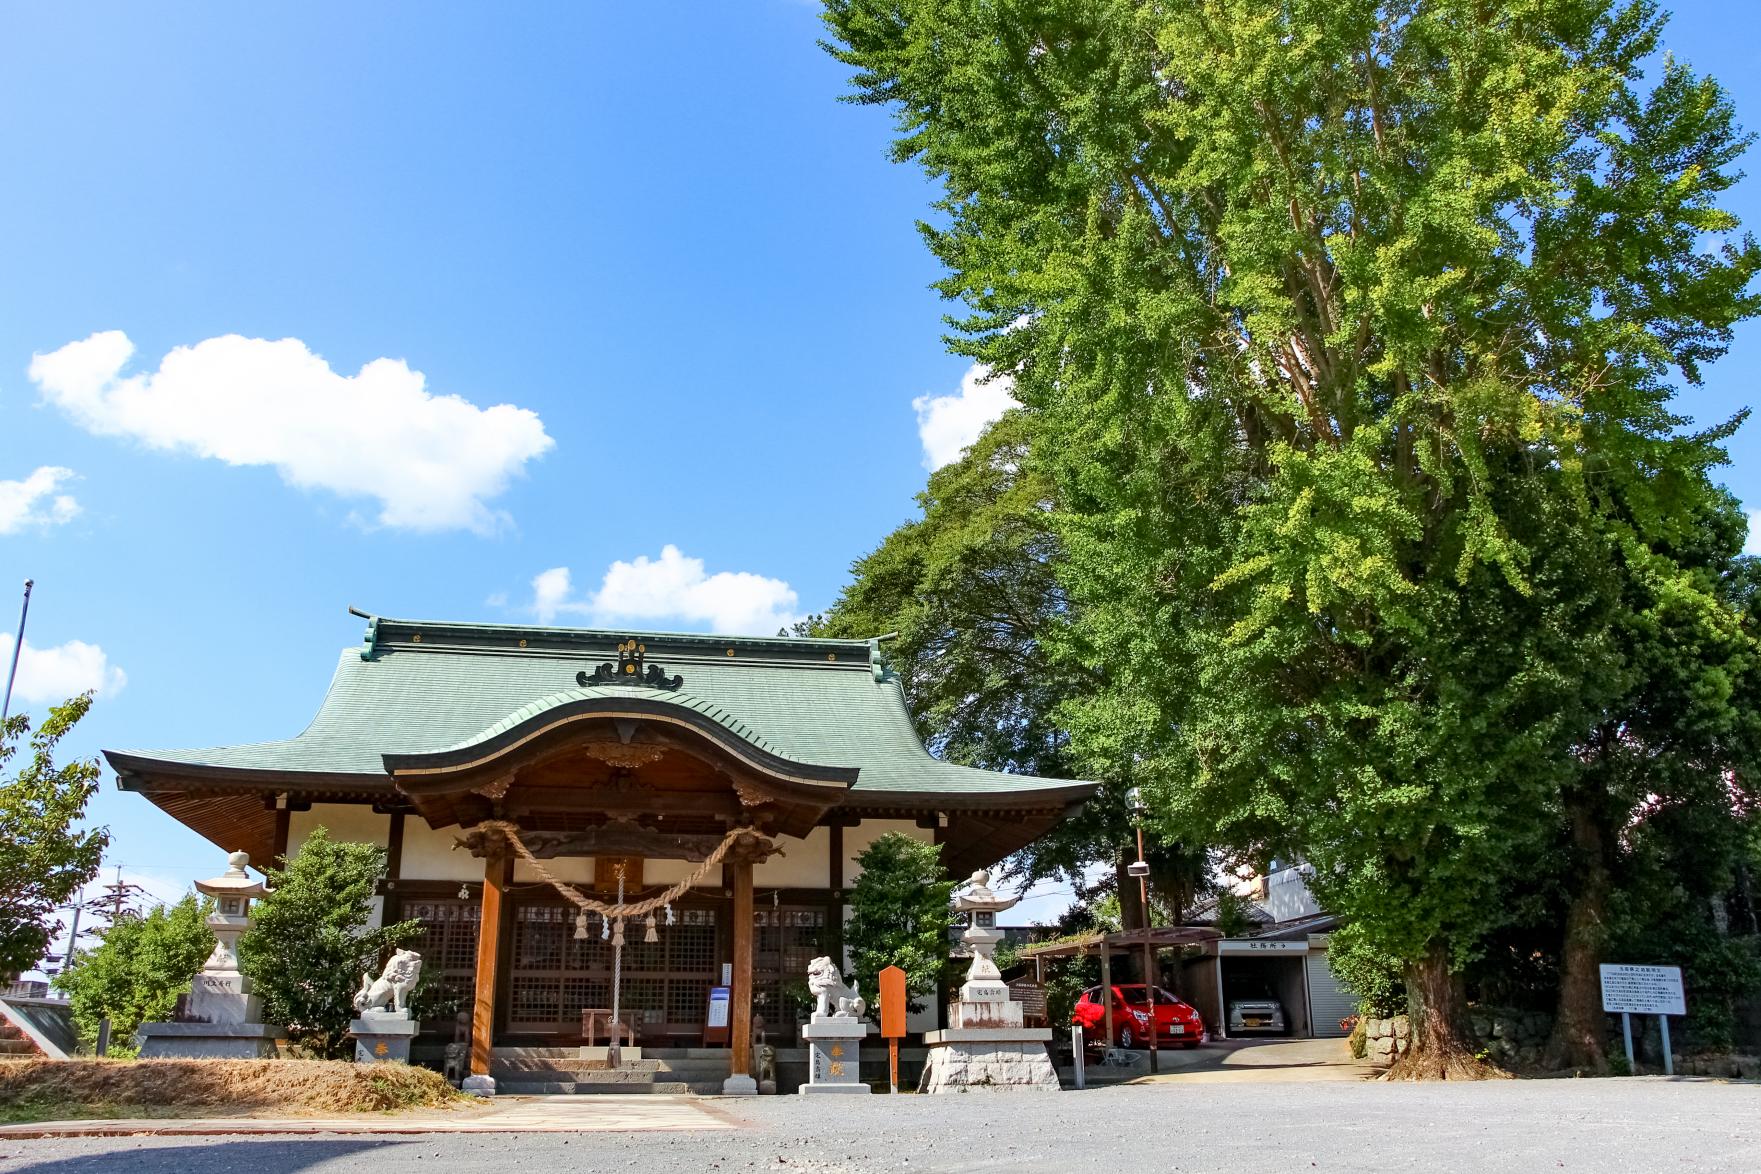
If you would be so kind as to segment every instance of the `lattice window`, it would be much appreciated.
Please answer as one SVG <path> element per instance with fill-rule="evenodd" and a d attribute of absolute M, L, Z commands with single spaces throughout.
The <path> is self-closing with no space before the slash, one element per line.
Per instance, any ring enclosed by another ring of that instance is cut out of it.
<path fill-rule="evenodd" d="M 566 923 L 564 917 L 566 910 L 560 906 L 521 906 L 515 914 L 513 967 L 519 970 L 561 970 L 564 963 L 564 944 L 572 933 L 572 923 Z"/>
<path fill-rule="evenodd" d="M 474 900 L 441 899 L 405 901 L 400 914 L 402 919 L 420 921 L 423 933 L 408 947 L 422 954 L 427 981 L 423 1004 L 432 1012 L 424 1019 L 429 1030 L 450 1030 L 452 1017 L 458 1009 L 468 1007 L 475 991 L 475 970 L 480 912 L 480 905 Z"/>
<path fill-rule="evenodd" d="M 514 985 L 511 994 L 510 1018 L 514 1021 L 527 1023 L 556 1022 L 560 1017 L 561 980 L 526 978 Z"/>

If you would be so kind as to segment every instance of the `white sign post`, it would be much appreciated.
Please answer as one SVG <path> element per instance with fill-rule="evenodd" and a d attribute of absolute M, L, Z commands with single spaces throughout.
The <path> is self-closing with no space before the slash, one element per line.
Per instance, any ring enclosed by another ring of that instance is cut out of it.
<path fill-rule="evenodd" d="M 1624 1044 L 1629 1070 L 1636 1071 L 1632 1044 L 1630 1014 L 1656 1014 L 1659 1019 L 1665 1075 L 1673 1075 L 1672 1051 L 1667 1016 L 1686 1015 L 1680 968 L 1672 966 L 1646 966 L 1602 964 L 1600 968 L 1602 1001 L 1604 1012 L 1621 1014 Z"/>

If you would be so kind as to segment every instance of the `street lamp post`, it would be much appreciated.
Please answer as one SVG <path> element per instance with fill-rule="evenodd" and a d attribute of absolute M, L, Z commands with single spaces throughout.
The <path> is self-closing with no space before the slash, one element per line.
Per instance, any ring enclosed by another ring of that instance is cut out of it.
<path fill-rule="evenodd" d="M 1145 1000 L 1148 1016 L 1150 1070 L 1152 1074 L 1159 1071 L 1156 986 L 1153 970 L 1153 948 L 1150 935 L 1151 919 L 1147 888 L 1147 880 L 1150 869 L 1144 855 L 1142 819 L 1144 813 L 1139 789 L 1134 787 L 1128 793 L 1136 825 L 1137 859 L 1128 866 L 1128 873 L 1138 879 L 1140 890 L 1140 902 L 1143 938 L 1143 977 Z"/>

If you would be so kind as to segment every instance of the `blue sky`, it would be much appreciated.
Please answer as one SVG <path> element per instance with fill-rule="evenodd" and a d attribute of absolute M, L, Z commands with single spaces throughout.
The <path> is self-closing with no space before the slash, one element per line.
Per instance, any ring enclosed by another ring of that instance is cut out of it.
<path fill-rule="evenodd" d="M 339 650 L 361 635 L 348 604 L 389 615 L 757 631 L 831 603 L 855 559 L 911 512 L 928 463 L 947 456 L 1002 397 L 943 351 L 935 267 L 912 227 L 934 194 L 915 169 L 888 163 L 886 115 L 838 102 L 844 70 L 820 51 L 815 6 L 779 0 L 722 4 L 328 5 L 10 5 L 0 20 L 0 153 L 11 160 L 0 206 L 0 629 L 12 629 L 21 580 L 37 580 L 17 708 L 89 682 L 103 691 L 69 751 L 230 743 L 294 734 L 316 708 Z M 219 851 L 108 782 L 91 815 L 114 830 L 112 865 L 168 894 L 221 867 Z M 1708 1 L 1680 4 L 1668 45 L 1730 88 L 1747 123 L 1761 128 L 1757 9 Z M 1752 323 L 1684 408 L 1709 421 L 1754 401 L 1761 334 Z M 1761 506 L 1761 441 L 1752 423 L 1734 440 L 1727 482 L 1752 507 Z M 1729 201 L 1750 226 L 1761 226 L 1761 180 L 1747 180 Z"/>

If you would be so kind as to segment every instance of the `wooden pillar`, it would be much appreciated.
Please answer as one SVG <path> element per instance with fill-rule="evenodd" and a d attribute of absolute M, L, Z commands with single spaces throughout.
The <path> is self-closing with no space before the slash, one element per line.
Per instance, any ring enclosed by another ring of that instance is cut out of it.
<path fill-rule="evenodd" d="M 727 867 L 732 879 L 733 950 L 730 1031 L 730 1083 L 741 1083 L 740 1078 L 751 1078 L 751 1059 L 753 981 L 754 892 L 751 860 L 738 860 Z"/>
<path fill-rule="evenodd" d="M 497 994 L 497 976 L 504 897 L 511 873 L 511 858 L 500 852 L 485 857 L 476 958 L 475 993 L 473 1008 L 470 1069 L 472 1075 L 485 1076 L 490 1075 L 492 1040 Z"/>
<path fill-rule="evenodd" d="M 1113 1002 L 1110 963 L 1110 948 L 1104 940 L 1101 944 L 1101 974 L 1100 983 L 1105 1011 L 1104 1018 L 1105 1046 L 1111 1049 L 1115 1044 Z"/>

